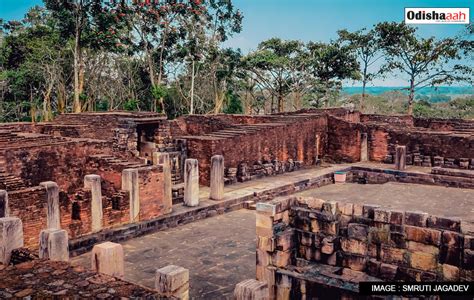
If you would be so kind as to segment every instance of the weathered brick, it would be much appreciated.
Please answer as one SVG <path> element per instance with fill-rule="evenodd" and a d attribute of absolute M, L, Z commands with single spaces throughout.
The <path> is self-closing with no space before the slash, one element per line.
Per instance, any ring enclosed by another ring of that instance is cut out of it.
<path fill-rule="evenodd" d="M 368 249 L 368 245 L 366 241 L 361 241 L 356 239 L 348 238 L 350 239 L 345 238 L 341 238 L 341 248 L 344 252 L 362 255 L 367 255 Z"/>
<path fill-rule="evenodd" d="M 413 251 L 415 252 L 410 252 L 410 265 L 412 268 L 419 269 L 425 271 L 436 271 L 436 270 L 438 266 L 437 260 L 437 256 L 433 254 L 417 251 Z"/>
<path fill-rule="evenodd" d="M 461 230 L 461 220 L 458 218 L 450 218 L 434 216 L 430 216 L 427 220 L 427 227 L 435 228 L 440 229 L 444 229 L 452 231 L 460 232 Z"/>
<path fill-rule="evenodd" d="M 456 266 L 461 266 L 462 260 L 462 249 L 457 247 L 451 247 L 441 246 L 440 248 L 439 261 L 440 263 L 453 265 Z"/>
<path fill-rule="evenodd" d="M 460 271 L 458 267 L 447 264 L 443 264 L 442 266 L 442 270 L 443 280 L 450 281 L 458 281 L 460 277 Z"/>
<path fill-rule="evenodd" d="M 355 223 L 352 223 L 348 224 L 348 236 L 349 238 L 356 239 L 362 241 L 366 241 L 368 238 L 368 234 L 369 228 L 367 225 Z"/>
<path fill-rule="evenodd" d="M 426 227 L 428 216 L 428 214 L 423 212 L 411 212 L 407 211 L 406 213 L 405 211 L 405 224 L 408 225 L 416 226 L 421 227 Z"/>
<path fill-rule="evenodd" d="M 390 229 L 388 224 L 383 224 L 383 226 L 374 227 L 370 227 L 369 230 L 369 242 L 374 243 L 388 243 L 389 239 Z"/>
<path fill-rule="evenodd" d="M 456 232 L 450 231 L 443 231 L 442 236 L 442 244 L 443 246 L 452 247 L 462 247 L 464 243 L 462 235 Z"/>
<path fill-rule="evenodd" d="M 468 250 L 464 250 L 463 259 L 463 268 L 467 270 L 474 270 L 474 250 L 470 250 L 466 249 Z"/>
<path fill-rule="evenodd" d="M 397 274 L 398 268 L 398 266 L 384 263 L 381 263 L 380 268 L 380 277 L 383 279 L 390 281 L 394 280 Z"/>
<path fill-rule="evenodd" d="M 339 212 L 338 206 L 339 206 L 338 202 L 332 201 L 325 201 L 327 202 L 323 203 L 322 210 L 324 212 L 334 215 Z"/>
<path fill-rule="evenodd" d="M 269 252 L 258 249 L 256 251 L 256 264 L 260 266 L 265 266 L 272 265 L 272 258 Z"/>
<path fill-rule="evenodd" d="M 341 211 L 342 214 L 346 216 L 351 216 L 353 215 L 354 205 L 351 203 L 339 203 L 339 207 Z"/>
<path fill-rule="evenodd" d="M 379 222 L 385 223 L 389 223 L 391 219 L 391 212 L 388 210 L 379 208 L 375 208 L 377 209 L 374 209 L 374 221 Z"/>
<path fill-rule="evenodd" d="M 377 277 L 379 276 L 381 262 L 376 260 L 372 258 L 368 260 L 367 265 L 367 273 L 372 276 Z"/>
<path fill-rule="evenodd" d="M 391 210 L 390 213 L 390 223 L 396 225 L 403 225 L 404 221 L 404 212 L 396 210 Z"/>
<path fill-rule="evenodd" d="M 389 239 L 390 239 L 389 244 L 391 246 L 397 248 L 406 248 L 406 235 L 403 233 L 394 232 L 390 232 Z"/>
<path fill-rule="evenodd" d="M 365 218 L 374 219 L 374 210 L 379 208 L 381 206 L 377 205 L 370 204 L 367 204 L 363 205 L 363 215 Z"/>
<path fill-rule="evenodd" d="M 343 258 L 342 263 L 343 267 L 346 267 L 356 271 L 365 271 L 367 266 L 367 262 L 368 260 L 366 256 L 362 256 L 354 254 L 349 254 L 345 253 L 344 255 L 343 253 Z"/>
<path fill-rule="evenodd" d="M 435 246 L 425 244 L 412 241 L 408 241 L 407 245 L 407 249 L 411 251 L 415 251 L 428 253 L 429 254 L 438 255 L 439 253 L 439 248 Z"/>
<path fill-rule="evenodd" d="M 323 237 L 321 251 L 324 254 L 332 254 L 337 248 L 338 239 L 334 236 L 329 236 L 324 238 Z"/>
<path fill-rule="evenodd" d="M 427 244 L 438 246 L 441 244 L 441 232 L 438 230 L 413 226 L 405 226 L 405 233 L 408 241 L 409 240 L 414 241 L 422 243 Z"/>
<path fill-rule="evenodd" d="M 275 249 L 275 240 L 274 238 L 266 237 L 262 237 L 258 236 L 257 239 L 257 248 L 261 250 L 269 252 L 273 252 Z"/>
<path fill-rule="evenodd" d="M 285 267 L 291 264 L 291 260 L 292 252 L 290 251 L 276 251 L 272 256 L 271 260 L 273 266 L 281 268 Z"/>
<path fill-rule="evenodd" d="M 396 264 L 401 266 L 408 265 L 408 252 L 404 249 L 395 248 L 383 245 L 382 244 L 381 251 L 381 260 L 384 262 L 392 264 Z"/>
<path fill-rule="evenodd" d="M 354 216 L 358 216 L 362 217 L 363 215 L 363 205 L 359 204 L 353 204 L 353 214 Z"/>
<path fill-rule="evenodd" d="M 276 249 L 280 251 L 286 251 L 292 249 L 295 245 L 294 240 L 295 238 L 293 229 L 289 229 L 282 232 L 277 233 L 275 237 L 276 243 Z"/>

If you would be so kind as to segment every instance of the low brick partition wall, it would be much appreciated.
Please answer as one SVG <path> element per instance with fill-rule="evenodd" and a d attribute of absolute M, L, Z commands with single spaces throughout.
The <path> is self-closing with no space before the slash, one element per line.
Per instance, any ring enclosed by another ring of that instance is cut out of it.
<path fill-rule="evenodd" d="M 7 299 L 11 298 L 20 299 L 30 297 L 34 299 L 62 299 L 66 298 L 71 299 L 81 298 L 94 299 L 119 299 L 123 297 L 133 299 L 163 299 L 159 296 L 157 291 L 110 276 L 103 274 L 99 274 L 93 271 L 87 270 L 80 266 L 73 266 L 65 262 L 56 262 L 45 260 L 35 260 L 12 266 L 6 266 L 0 265 L 0 299 Z"/>
<path fill-rule="evenodd" d="M 358 289 L 358 282 L 371 280 L 404 281 L 474 281 L 474 236 L 466 235 L 460 232 L 461 224 L 459 220 L 436 216 L 432 216 L 422 212 L 406 212 L 384 209 L 374 205 L 362 205 L 325 201 L 317 198 L 285 197 L 266 203 L 258 203 L 256 227 L 257 239 L 257 260 L 256 279 L 268 283 L 270 298 L 287 299 L 318 296 L 322 290 L 313 288 L 316 284 L 324 289 L 331 288 L 340 294 L 351 297 L 357 297 Z"/>

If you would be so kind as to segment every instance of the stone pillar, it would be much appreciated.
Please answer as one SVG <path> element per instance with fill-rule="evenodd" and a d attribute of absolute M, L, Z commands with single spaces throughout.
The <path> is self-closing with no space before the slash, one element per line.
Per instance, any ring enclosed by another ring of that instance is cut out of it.
<path fill-rule="evenodd" d="M 112 276 L 119 277 L 124 277 L 124 258 L 123 249 L 122 245 L 116 243 L 110 242 L 106 242 L 104 243 L 98 244 L 93 247 L 91 257 L 91 266 L 92 270 L 105 274 Z"/>
<path fill-rule="evenodd" d="M 43 182 L 39 184 L 46 189 L 47 193 L 47 229 L 60 229 L 60 220 L 59 197 L 59 190 L 58 186 L 55 182 L 50 181 L 46 182 Z"/>
<path fill-rule="evenodd" d="M 320 144 L 320 135 L 318 134 L 316 135 L 315 150 L 315 164 L 317 164 L 319 160 Z"/>
<path fill-rule="evenodd" d="M 363 161 L 368 161 L 368 138 L 367 133 L 361 133 L 361 156 L 360 161 L 365 162 Z"/>
<path fill-rule="evenodd" d="M 153 164 L 156 165 L 162 165 L 163 169 L 164 181 L 164 190 L 163 201 L 165 205 L 165 207 L 172 207 L 172 184 L 171 163 L 169 155 L 169 153 L 155 152 L 153 154 Z"/>
<path fill-rule="evenodd" d="M 19 218 L 15 217 L 5 217 L 0 219 L 0 263 L 7 265 L 9 264 L 11 258 L 11 254 L 12 250 L 23 247 L 24 246 L 22 222 Z"/>
<path fill-rule="evenodd" d="M 210 198 L 214 200 L 222 200 L 224 196 L 224 157 L 221 155 L 215 155 L 211 157 L 211 162 L 210 185 Z"/>
<path fill-rule="evenodd" d="M 8 194 L 6 190 L 0 190 L 0 218 L 7 217 L 9 216 L 9 211 L 8 198 Z"/>
<path fill-rule="evenodd" d="M 169 265 L 156 271 L 155 282 L 155 288 L 162 297 L 168 298 L 185 299 L 189 299 L 189 270 L 178 266 L 173 265 Z"/>
<path fill-rule="evenodd" d="M 184 204 L 187 206 L 199 206 L 199 178 L 198 159 L 186 159 L 185 163 L 184 180 Z"/>
<path fill-rule="evenodd" d="M 406 166 L 406 146 L 396 146 L 395 164 L 395 168 L 398 170 L 405 170 Z"/>
<path fill-rule="evenodd" d="M 241 282 L 236 285 L 234 291 L 234 299 L 239 300 L 267 300 L 269 295 L 268 286 L 266 283 L 254 279 L 250 279 Z"/>
<path fill-rule="evenodd" d="M 48 259 L 54 261 L 68 261 L 69 259 L 68 239 L 68 235 L 66 230 L 54 229 L 41 230 L 39 241 L 39 258 L 44 259 Z"/>
<path fill-rule="evenodd" d="M 96 232 L 102 230 L 103 224 L 103 210 L 102 203 L 101 180 L 101 176 L 92 174 L 84 176 L 84 188 L 91 190 L 91 204 L 92 232 Z"/>
<path fill-rule="evenodd" d="M 140 203 L 139 196 L 138 169 L 124 169 L 122 172 L 122 189 L 128 191 L 129 191 L 130 205 L 130 222 L 135 222 L 139 221 Z"/>

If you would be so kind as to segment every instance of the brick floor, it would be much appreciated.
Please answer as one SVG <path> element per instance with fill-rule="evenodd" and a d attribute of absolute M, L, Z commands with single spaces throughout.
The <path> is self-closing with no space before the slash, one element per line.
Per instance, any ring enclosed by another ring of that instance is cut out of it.
<path fill-rule="evenodd" d="M 231 298 L 235 284 L 243 280 L 255 277 L 255 212 L 248 210 L 239 210 L 230 213 L 198 221 L 178 227 L 137 238 L 122 243 L 125 254 L 125 279 L 154 289 L 154 274 L 156 269 L 172 264 L 190 269 L 190 296 L 194 299 L 216 299 Z M 73 258 L 73 263 L 89 266 L 90 262 L 90 253 Z"/>

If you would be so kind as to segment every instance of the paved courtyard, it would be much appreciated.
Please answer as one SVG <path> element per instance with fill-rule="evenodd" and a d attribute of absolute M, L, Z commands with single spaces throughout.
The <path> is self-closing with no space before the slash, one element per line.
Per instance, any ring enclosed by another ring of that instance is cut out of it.
<path fill-rule="evenodd" d="M 175 228 L 126 241 L 122 243 L 125 254 L 125 279 L 154 289 L 154 275 L 156 269 L 172 264 L 184 267 L 190 270 L 190 295 L 192 299 L 231 299 L 235 284 L 243 280 L 255 277 L 255 212 L 243 209 L 234 212 L 198 221 Z M 73 263 L 90 267 L 90 253 L 73 258 Z"/>
<path fill-rule="evenodd" d="M 453 188 L 427 185 L 389 182 L 384 184 L 354 184 L 350 183 L 329 185 L 319 188 L 304 191 L 296 194 L 302 196 L 312 196 L 327 200 L 365 204 L 376 204 L 384 207 L 409 211 L 417 210 L 426 212 L 435 215 L 454 217 L 462 218 L 464 224 L 463 229 L 472 231 L 474 223 L 474 189 L 469 189 Z"/>

